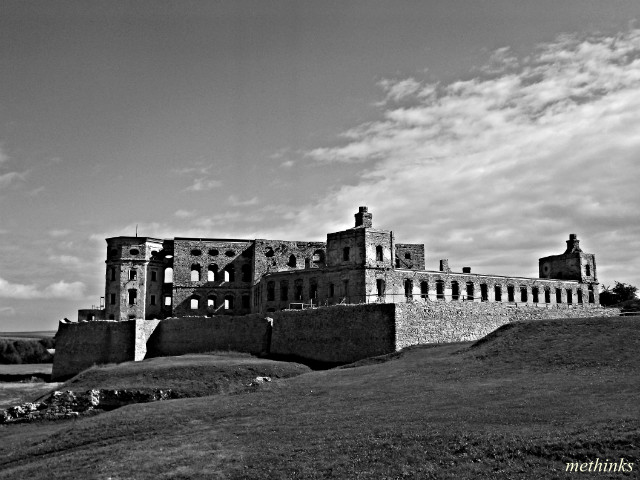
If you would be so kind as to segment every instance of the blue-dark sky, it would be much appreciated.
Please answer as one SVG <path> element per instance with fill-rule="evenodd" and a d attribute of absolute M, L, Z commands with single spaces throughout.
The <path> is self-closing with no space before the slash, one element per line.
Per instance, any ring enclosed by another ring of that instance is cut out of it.
<path fill-rule="evenodd" d="M 0 331 L 53 329 L 61 317 L 75 318 L 75 310 L 97 303 L 104 290 L 104 237 L 134 234 L 136 223 L 140 235 L 266 238 L 322 240 L 327 232 L 350 227 L 358 205 L 368 205 L 377 227 L 393 229 L 399 241 L 425 243 L 428 268 L 436 269 L 438 258 L 449 258 L 453 270 L 469 265 L 477 272 L 537 276 L 537 257 L 561 253 L 569 233 L 577 233 L 585 250 L 596 254 L 601 283 L 610 284 L 615 280 L 640 285 L 640 224 L 638 220 L 640 148 L 640 1 L 627 0 L 267 1 L 3 1 L 0 10 Z"/>

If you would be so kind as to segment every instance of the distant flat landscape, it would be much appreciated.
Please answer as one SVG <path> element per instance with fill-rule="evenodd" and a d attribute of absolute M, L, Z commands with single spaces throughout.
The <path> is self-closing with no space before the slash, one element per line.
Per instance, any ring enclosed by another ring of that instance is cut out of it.
<path fill-rule="evenodd" d="M 0 332 L 0 337 L 9 338 L 47 338 L 54 337 L 56 333 L 56 330 L 51 330 L 47 331 L 40 331 L 18 332 Z"/>

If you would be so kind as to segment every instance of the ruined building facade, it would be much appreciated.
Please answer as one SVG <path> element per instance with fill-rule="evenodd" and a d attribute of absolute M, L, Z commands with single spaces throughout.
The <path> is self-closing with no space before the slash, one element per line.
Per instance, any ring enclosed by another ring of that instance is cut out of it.
<path fill-rule="evenodd" d="M 523 304 L 548 308 L 574 306 L 587 308 L 599 304 L 595 256 L 581 251 L 576 234 L 571 234 L 564 253 L 539 259 L 539 278 L 513 277 L 472 273 L 466 266 L 462 272 L 452 272 L 446 259 L 440 260 L 439 270 L 425 270 L 424 245 L 396 243 L 393 232 L 374 228 L 371 213 L 361 206 L 355 216 L 355 227 L 327 235 L 327 242 L 311 242 L 250 239 L 115 237 L 106 239 L 107 248 L 104 308 L 79 311 L 79 320 L 103 320 L 158 319 L 189 316 L 240 315 L 335 304 L 430 302 L 497 302 L 501 304 Z"/>

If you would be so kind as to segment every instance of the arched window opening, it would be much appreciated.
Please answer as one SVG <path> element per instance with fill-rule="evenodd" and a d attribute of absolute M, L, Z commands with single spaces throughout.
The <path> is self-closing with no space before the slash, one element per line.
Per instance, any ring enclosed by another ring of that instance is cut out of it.
<path fill-rule="evenodd" d="M 172 297 L 168 295 L 164 297 L 164 306 L 171 306 L 172 304 Z"/>
<path fill-rule="evenodd" d="M 587 276 L 591 276 L 591 271 L 590 266 L 588 263 L 585 267 L 585 275 Z"/>
<path fill-rule="evenodd" d="M 217 298 L 215 295 L 209 295 L 207 298 L 207 307 L 213 309 L 215 309 L 216 308 Z"/>
<path fill-rule="evenodd" d="M 571 289 L 566 289 L 567 303 L 568 304 L 572 304 L 573 302 L 573 293 Z"/>
<path fill-rule="evenodd" d="M 234 296 L 232 295 L 226 295 L 224 298 L 224 306 L 225 310 L 232 310 L 234 307 Z"/>
<path fill-rule="evenodd" d="M 199 249 L 192 249 L 190 253 L 191 253 L 192 256 L 200 256 L 202 253 L 203 252 Z"/>
<path fill-rule="evenodd" d="M 445 299 L 444 286 L 444 281 L 442 280 L 437 280 L 436 283 L 436 296 L 437 300 L 443 300 Z"/>
<path fill-rule="evenodd" d="M 224 281 L 229 282 L 234 282 L 235 280 L 235 269 L 233 265 L 227 265 L 224 270 Z"/>
<path fill-rule="evenodd" d="M 280 282 L 280 299 L 283 301 L 288 301 L 289 296 L 288 293 L 289 288 L 288 285 L 288 281 L 285 280 Z"/>
<path fill-rule="evenodd" d="M 428 299 L 428 282 L 424 281 L 423 280 L 420 284 L 421 296 L 422 299 Z"/>
<path fill-rule="evenodd" d="M 452 294 L 452 300 L 457 302 L 460 298 L 460 289 L 458 281 L 453 281 L 451 282 Z"/>
<path fill-rule="evenodd" d="M 537 287 L 533 287 L 532 290 L 532 299 L 533 303 L 538 303 L 539 301 L 539 288 Z"/>
<path fill-rule="evenodd" d="M 488 301 L 488 288 L 486 284 L 482 284 L 480 285 L 481 293 L 481 301 L 484 302 Z"/>
<path fill-rule="evenodd" d="M 140 251 L 138 249 L 134 248 L 133 248 L 129 250 L 130 255 L 135 256 L 139 255 Z"/>
<path fill-rule="evenodd" d="M 560 304 L 561 302 L 562 304 L 562 291 L 560 288 L 556 288 L 556 303 Z"/>
<path fill-rule="evenodd" d="M 190 299 L 190 308 L 191 310 L 195 310 L 199 309 L 199 297 L 194 295 Z"/>
<path fill-rule="evenodd" d="M 273 281 L 269 281 L 267 284 L 267 301 L 274 301 L 275 299 L 275 285 Z"/>
<path fill-rule="evenodd" d="M 471 282 L 467 282 L 466 287 L 467 296 L 467 300 L 474 300 L 474 284 Z"/>
<path fill-rule="evenodd" d="M 549 288 L 545 288 L 544 291 L 544 300 L 546 304 L 551 303 L 551 292 Z"/>
<path fill-rule="evenodd" d="M 195 264 L 191 266 L 191 271 L 190 278 L 192 282 L 195 282 L 200 281 L 200 266 Z"/>
<path fill-rule="evenodd" d="M 309 298 L 312 300 L 317 299 L 318 290 L 317 281 L 312 279 L 311 281 L 310 279 L 309 290 Z"/>
<path fill-rule="evenodd" d="M 314 253 L 312 259 L 313 263 L 318 266 L 323 265 L 325 262 L 325 255 L 323 250 L 317 249 Z"/>
<path fill-rule="evenodd" d="M 383 260 L 383 247 L 379 245 L 377 246 L 376 247 L 376 261 L 378 262 L 382 262 Z"/>
<path fill-rule="evenodd" d="M 495 285 L 494 290 L 494 297 L 496 302 L 501 302 L 502 300 L 502 287 L 499 285 Z"/>
<path fill-rule="evenodd" d="M 251 280 L 251 266 L 247 264 L 246 264 L 242 266 L 241 271 L 242 272 L 241 276 L 242 282 L 250 282 Z"/>
<path fill-rule="evenodd" d="M 508 285 L 507 288 L 508 298 L 508 302 L 514 302 L 515 300 L 515 290 L 513 285 Z"/>
<path fill-rule="evenodd" d="M 288 263 L 287 263 L 289 267 L 295 268 L 297 265 L 297 260 L 295 256 L 295 255 L 291 254 L 289 258 Z"/>
<path fill-rule="evenodd" d="M 213 265 L 209 265 L 207 273 L 207 280 L 208 282 L 212 282 L 218 280 L 218 268 L 217 264 L 211 264 Z"/>
<path fill-rule="evenodd" d="M 349 261 L 350 257 L 350 247 L 344 247 L 343 250 L 343 261 Z"/>
<path fill-rule="evenodd" d="M 521 286 L 520 289 L 520 301 L 526 303 L 528 300 L 528 294 L 526 286 Z"/>
<path fill-rule="evenodd" d="M 409 279 L 405 279 L 404 284 L 405 297 L 410 300 L 413 296 L 413 282 Z"/>
<path fill-rule="evenodd" d="M 582 289 L 578 289 L 577 292 L 577 302 L 578 304 L 582 304 L 583 302 L 583 294 Z"/>
<path fill-rule="evenodd" d="M 589 303 L 595 303 L 595 299 L 594 290 L 592 285 L 589 285 L 588 290 L 588 299 Z"/>
<path fill-rule="evenodd" d="M 294 288 L 294 299 L 297 301 L 301 301 L 303 297 L 303 281 L 300 279 L 296 280 L 295 279 Z"/>
<path fill-rule="evenodd" d="M 384 297 L 385 295 L 385 283 L 384 279 L 377 279 L 376 282 L 376 288 L 377 296 L 380 297 Z"/>

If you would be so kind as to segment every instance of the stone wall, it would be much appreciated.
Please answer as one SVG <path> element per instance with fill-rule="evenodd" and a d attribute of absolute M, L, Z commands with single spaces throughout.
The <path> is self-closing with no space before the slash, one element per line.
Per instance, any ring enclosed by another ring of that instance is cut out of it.
<path fill-rule="evenodd" d="M 616 309 L 597 307 L 571 307 L 559 305 L 540 306 L 526 305 L 511 306 L 507 304 L 464 302 L 411 302 L 396 305 L 395 316 L 395 348 L 399 350 L 408 346 L 423 343 L 441 343 L 476 340 L 507 323 L 518 321 L 563 318 L 608 317 L 619 316 L 620 311 Z"/>
<path fill-rule="evenodd" d="M 273 326 L 270 350 L 272 354 L 296 357 L 320 362 L 335 363 L 348 363 L 372 356 L 380 355 L 394 351 L 394 317 L 395 305 L 390 304 L 368 305 L 338 305 L 310 310 L 273 312 L 269 314 L 273 319 Z"/>
<path fill-rule="evenodd" d="M 75 323 L 66 323 L 60 322 L 56 338 L 56 350 L 52 372 L 52 379 L 70 377 L 95 364 L 118 363 L 135 359 L 135 348 L 136 324 L 141 321 L 132 320 L 119 322 L 115 321 L 102 321 Z"/>
<path fill-rule="evenodd" d="M 146 344 L 149 356 L 167 356 L 223 350 L 229 350 L 259 354 L 269 352 L 270 322 L 263 316 L 255 314 L 242 316 L 187 317 L 179 318 L 171 318 L 162 320 L 151 336 Z"/>

